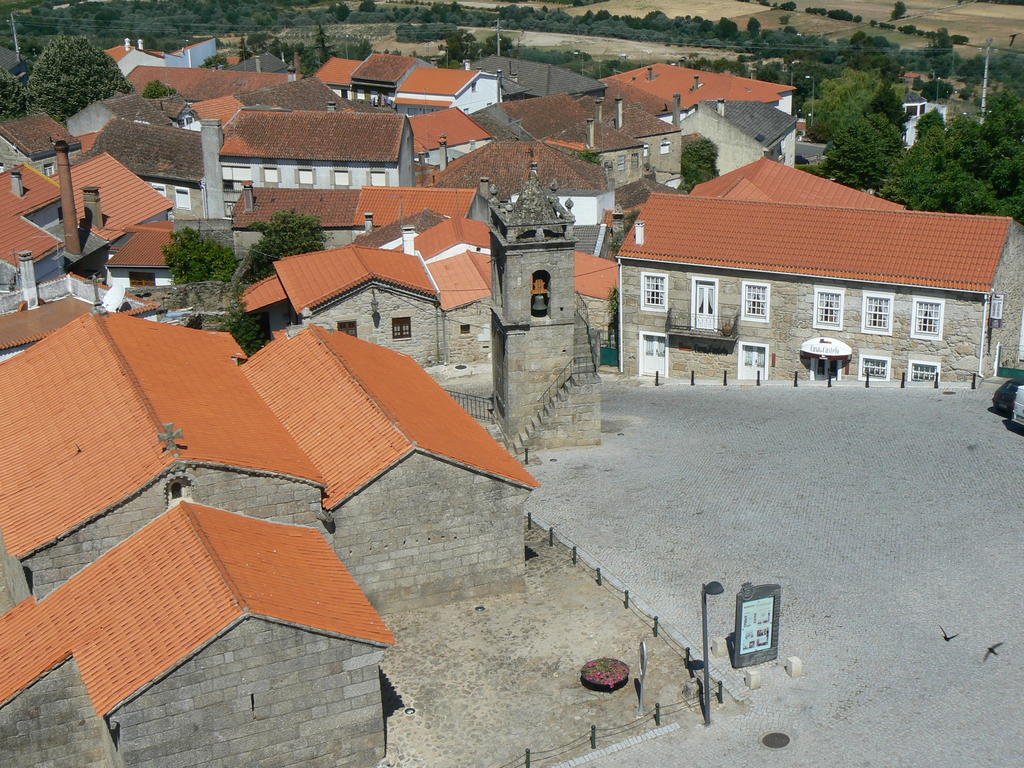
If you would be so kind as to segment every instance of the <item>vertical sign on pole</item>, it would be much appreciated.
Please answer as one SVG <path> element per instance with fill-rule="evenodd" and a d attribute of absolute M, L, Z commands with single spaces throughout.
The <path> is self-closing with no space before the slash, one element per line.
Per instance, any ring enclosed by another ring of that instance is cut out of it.
<path fill-rule="evenodd" d="M 1002 327 L 1003 317 L 1004 297 L 1004 293 L 994 293 L 991 295 L 990 314 L 990 327 L 994 329 L 998 329 Z"/>
<path fill-rule="evenodd" d="M 644 712 L 644 687 L 645 679 L 648 663 L 648 654 L 646 642 L 642 640 L 640 644 L 639 653 L 639 674 L 638 678 L 639 684 L 639 699 L 637 712 Z"/>
<path fill-rule="evenodd" d="M 732 664 L 735 669 L 762 663 L 776 659 L 778 655 L 779 626 L 781 614 L 781 585 L 771 584 L 755 586 L 748 582 L 743 584 L 736 598 L 736 606 Z"/>

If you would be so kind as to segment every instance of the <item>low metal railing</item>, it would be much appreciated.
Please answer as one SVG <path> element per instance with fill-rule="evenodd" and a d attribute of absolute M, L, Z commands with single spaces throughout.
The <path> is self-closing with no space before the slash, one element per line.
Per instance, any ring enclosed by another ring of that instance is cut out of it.
<path fill-rule="evenodd" d="M 738 338 L 739 315 L 738 311 L 732 314 L 716 315 L 693 314 L 689 312 L 679 311 L 670 308 L 667 313 L 666 324 L 667 333 L 682 334 L 698 337 L 733 339 Z"/>
<path fill-rule="evenodd" d="M 496 423 L 495 410 L 495 404 L 493 396 L 484 396 L 465 393 L 445 389 L 447 393 L 474 418 L 480 421 L 492 423 Z"/>

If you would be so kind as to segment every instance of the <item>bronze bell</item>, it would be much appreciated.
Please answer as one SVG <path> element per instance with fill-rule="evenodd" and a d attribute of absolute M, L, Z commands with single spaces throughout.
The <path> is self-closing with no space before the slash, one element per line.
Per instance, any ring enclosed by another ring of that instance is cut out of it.
<path fill-rule="evenodd" d="M 539 317 L 547 315 L 548 305 L 548 293 L 536 293 L 533 297 L 531 310 L 533 315 Z"/>

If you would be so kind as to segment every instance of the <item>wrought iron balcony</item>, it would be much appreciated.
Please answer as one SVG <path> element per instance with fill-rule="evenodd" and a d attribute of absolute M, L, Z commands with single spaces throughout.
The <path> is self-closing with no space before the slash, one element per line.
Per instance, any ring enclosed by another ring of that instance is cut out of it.
<path fill-rule="evenodd" d="M 739 311 L 730 314 L 714 315 L 695 314 L 670 308 L 667 313 L 666 326 L 666 332 L 673 335 L 697 338 L 708 338 L 734 340 L 738 337 Z"/>

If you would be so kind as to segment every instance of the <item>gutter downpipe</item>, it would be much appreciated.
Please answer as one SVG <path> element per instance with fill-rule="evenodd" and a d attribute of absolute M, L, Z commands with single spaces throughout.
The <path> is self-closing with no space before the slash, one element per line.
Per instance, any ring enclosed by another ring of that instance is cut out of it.
<path fill-rule="evenodd" d="M 622 286 L 622 263 L 620 259 L 617 259 L 618 263 L 618 326 L 618 337 L 617 341 L 619 354 L 619 364 L 618 369 L 620 373 L 624 373 L 624 342 L 622 334 L 623 328 L 623 309 Z"/>
<path fill-rule="evenodd" d="M 436 303 L 439 321 L 441 328 L 441 347 L 440 351 L 442 359 L 442 364 L 447 365 L 449 361 L 449 353 L 447 337 L 447 326 L 445 313 L 441 305 L 441 292 L 428 266 L 421 253 L 417 249 L 416 254 L 434 289 L 437 297 Z"/>
<path fill-rule="evenodd" d="M 991 294 L 986 293 L 984 297 L 983 302 L 983 308 L 981 329 L 979 341 L 979 355 L 978 376 L 984 378 L 984 370 L 985 354 L 984 350 L 985 344 L 987 325 L 988 308 Z"/>

